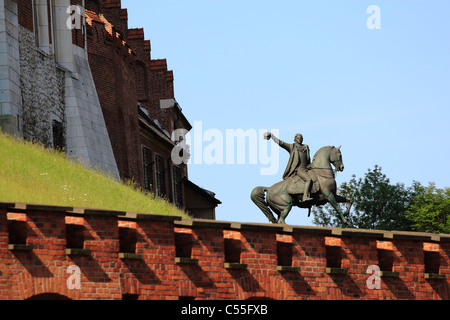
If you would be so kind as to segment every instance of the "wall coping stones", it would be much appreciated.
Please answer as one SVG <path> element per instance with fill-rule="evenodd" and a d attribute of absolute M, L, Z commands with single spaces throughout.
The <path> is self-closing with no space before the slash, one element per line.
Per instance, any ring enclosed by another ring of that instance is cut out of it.
<path fill-rule="evenodd" d="M 327 235 L 331 236 L 333 235 L 340 236 L 341 234 L 341 230 L 336 228 L 322 227 L 302 226 L 293 226 L 292 229 L 292 233 L 314 234 Z"/>
<path fill-rule="evenodd" d="M 224 264 L 224 268 L 227 269 L 239 269 L 237 270 L 247 269 L 248 265 L 246 264 L 241 263 L 237 263 L 225 262 Z"/>
<path fill-rule="evenodd" d="M 280 233 L 284 232 L 284 225 L 275 224 L 259 223 L 239 223 L 241 224 L 236 224 L 231 227 L 233 229 L 245 230 L 254 231 L 259 231 L 276 232 Z"/>
<path fill-rule="evenodd" d="M 222 228 L 230 228 L 231 222 L 221 221 L 212 220 L 206 219 L 190 219 L 182 218 L 179 220 L 174 221 L 174 225 L 181 227 L 200 227 L 217 228 L 221 229 Z"/>
<path fill-rule="evenodd" d="M 183 264 L 198 265 L 199 261 L 199 259 L 192 258 L 186 257 L 175 257 L 175 263 L 178 264 Z"/>
<path fill-rule="evenodd" d="M 8 250 L 13 251 L 32 251 L 33 249 L 33 245 L 31 244 L 8 244 Z"/>
<path fill-rule="evenodd" d="M 126 212 L 109 210 L 93 209 L 88 209 L 84 208 L 83 210 L 83 214 L 86 215 L 93 215 L 112 216 L 118 216 L 126 214 Z"/>
<path fill-rule="evenodd" d="M 78 248 L 66 248 L 65 251 L 66 255 L 81 256 L 91 256 L 91 250 Z"/>
<path fill-rule="evenodd" d="M 385 238 L 386 232 L 380 230 L 360 229 L 348 229 L 350 230 L 345 229 L 341 229 L 341 235 L 343 236 L 358 237 L 366 237 L 381 238 Z"/>
<path fill-rule="evenodd" d="M 17 202 L 13 203 L 9 202 L 0 202 L 0 209 L 15 211 L 49 211 L 64 212 L 69 215 L 97 215 L 116 216 L 121 219 L 130 220 L 142 220 L 165 221 L 173 222 L 175 226 L 186 227 L 196 227 L 255 231 L 284 233 L 291 234 L 295 233 L 306 234 L 317 234 L 330 236 L 347 237 L 367 237 L 379 239 L 428 241 L 433 242 L 450 242 L 450 234 L 439 234 L 405 231 L 395 231 L 377 230 L 346 228 L 338 228 L 307 226 L 282 225 L 263 223 L 248 223 L 228 221 L 220 221 L 204 219 L 189 219 L 176 216 L 168 216 L 153 214 L 120 211 L 75 207 L 48 205 Z"/>
<path fill-rule="evenodd" d="M 9 207 L 4 207 L 4 209 L 8 209 L 16 211 L 46 211 L 61 212 L 65 212 L 69 211 L 73 209 L 72 207 L 57 206 L 51 205 L 36 204 L 30 203 L 16 202 L 18 203 L 13 203 L 8 206 Z"/>
<path fill-rule="evenodd" d="M 120 260 L 121 259 L 139 260 L 141 260 L 143 259 L 143 254 L 138 253 L 120 252 L 118 256 Z"/>
<path fill-rule="evenodd" d="M 301 271 L 301 267 L 299 266 L 282 266 L 278 265 L 276 268 L 277 271 L 282 272 L 299 272 Z"/>
<path fill-rule="evenodd" d="M 163 221 L 170 221 L 168 222 L 180 220 L 182 219 L 182 217 L 176 216 L 170 216 L 151 214 L 132 212 L 126 212 L 119 215 L 119 218 L 123 220 L 142 220 Z"/>
<path fill-rule="evenodd" d="M 326 272 L 327 274 L 342 275 L 348 275 L 348 268 L 342 268 L 326 267 Z"/>
<path fill-rule="evenodd" d="M 0 209 L 8 209 L 14 206 L 14 203 L 10 203 L 0 202 Z"/>
<path fill-rule="evenodd" d="M 446 279 L 446 275 L 444 274 L 426 273 L 424 273 L 424 278 L 430 280 L 444 280 Z"/>
<path fill-rule="evenodd" d="M 400 277 L 400 272 L 394 271 L 380 271 L 379 274 L 382 277 L 391 277 L 396 278 Z"/>

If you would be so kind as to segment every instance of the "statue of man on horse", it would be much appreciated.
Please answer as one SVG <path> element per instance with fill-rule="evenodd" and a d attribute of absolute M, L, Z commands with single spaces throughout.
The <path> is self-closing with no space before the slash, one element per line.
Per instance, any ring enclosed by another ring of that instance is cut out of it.
<path fill-rule="evenodd" d="M 303 144 L 303 134 L 296 134 L 293 144 L 289 144 L 282 141 L 270 133 L 266 133 L 266 137 L 267 141 L 271 139 L 281 147 L 290 153 L 290 157 L 285 171 L 283 175 L 283 180 L 291 179 L 291 183 L 288 187 L 288 192 L 294 194 L 299 194 L 303 193 L 303 202 L 313 200 L 310 196 L 310 188 L 313 181 L 309 173 L 310 172 L 309 167 L 311 163 L 310 154 L 310 150 L 308 145 Z M 304 182 L 304 188 L 303 190 L 299 188 L 301 178 Z"/>
<path fill-rule="evenodd" d="M 295 136 L 293 144 L 289 144 L 282 141 L 270 133 L 266 133 L 264 137 L 268 140 L 271 139 L 291 154 L 285 171 L 283 175 L 283 180 L 271 187 L 258 187 L 253 190 L 251 196 L 252 201 L 256 204 L 271 222 L 284 224 L 286 218 L 290 212 L 293 206 L 304 208 L 308 208 L 310 214 L 312 205 L 323 205 L 329 202 L 337 212 L 343 224 L 349 225 L 338 203 L 349 203 L 347 214 L 350 209 L 351 201 L 336 194 L 337 189 L 334 172 L 331 163 L 335 167 L 336 171 L 344 171 L 344 165 L 342 160 L 341 147 L 327 146 L 320 149 L 315 155 L 311 163 L 310 154 L 310 150 L 308 145 L 303 144 L 303 137 L 300 133 Z M 278 219 L 275 218 L 272 212 L 278 214 Z"/>

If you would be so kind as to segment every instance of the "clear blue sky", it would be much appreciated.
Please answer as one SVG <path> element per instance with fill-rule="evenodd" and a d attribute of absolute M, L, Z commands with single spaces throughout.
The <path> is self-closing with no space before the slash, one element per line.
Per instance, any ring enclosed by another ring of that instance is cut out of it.
<path fill-rule="evenodd" d="M 313 154 L 324 145 L 341 146 L 346 171 L 337 175 L 338 185 L 351 179 L 352 173 L 361 178 L 369 168 L 379 165 L 392 183 L 402 182 L 409 187 L 414 179 L 425 185 L 432 181 L 439 187 L 450 186 L 450 2 L 446 0 L 395 0 L 301 1 L 231 0 L 223 1 L 201 0 L 122 0 L 122 7 L 128 8 L 129 27 L 144 27 L 146 39 L 151 39 L 153 59 L 167 58 L 169 69 L 174 70 L 176 98 L 190 122 L 202 121 L 203 131 L 216 128 L 225 135 L 225 129 L 278 129 L 282 140 L 292 143 L 296 133 L 302 133 Z M 280 150 L 280 165 L 277 175 L 265 176 L 260 174 L 261 165 L 206 165 L 190 164 L 188 177 L 199 186 L 214 191 L 223 203 L 217 209 L 217 219 L 250 222 L 267 222 L 266 218 L 250 200 L 250 192 L 256 185 L 270 186 L 281 180 L 288 158 L 285 150 Z M 371 15 L 365 12 L 370 5 L 379 5 L 382 29 L 368 30 L 366 22 Z M 312 225 L 312 217 L 307 219 L 307 211 L 295 207 L 287 219 L 288 224 Z"/>

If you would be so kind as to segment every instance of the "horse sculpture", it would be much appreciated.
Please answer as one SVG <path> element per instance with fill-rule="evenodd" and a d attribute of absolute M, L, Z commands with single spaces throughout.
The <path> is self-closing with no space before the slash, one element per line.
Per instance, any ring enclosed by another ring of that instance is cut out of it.
<path fill-rule="evenodd" d="M 351 201 L 346 198 L 336 194 L 337 189 L 334 172 L 331 163 L 335 167 L 336 171 L 344 171 L 344 166 L 340 149 L 332 146 L 327 146 L 322 148 L 316 153 L 310 166 L 310 176 L 313 177 L 313 185 L 311 189 L 311 196 L 312 200 L 303 202 L 302 199 L 302 194 L 293 194 L 288 190 L 291 183 L 305 183 L 302 181 L 292 181 L 297 177 L 291 177 L 276 184 L 271 187 L 257 187 L 252 191 L 251 196 L 252 201 L 259 207 L 269 220 L 270 222 L 275 223 L 286 224 L 285 220 L 293 206 L 309 209 L 309 215 L 313 205 L 320 206 L 329 202 L 337 212 L 341 221 L 344 225 L 349 226 L 348 222 L 338 203 L 349 203 L 347 214 L 350 209 Z M 272 211 L 278 215 L 278 219 L 275 218 Z"/>

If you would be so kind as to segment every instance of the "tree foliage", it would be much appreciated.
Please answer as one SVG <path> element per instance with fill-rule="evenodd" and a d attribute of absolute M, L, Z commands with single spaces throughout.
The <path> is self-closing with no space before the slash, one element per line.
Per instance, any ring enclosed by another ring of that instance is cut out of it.
<path fill-rule="evenodd" d="M 413 230 L 422 232 L 439 233 L 450 233 L 450 188 L 441 189 L 437 188 L 434 183 L 430 183 L 428 187 L 418 186 L 418 193 L 415 197 L 411 205 L 406 212 L 407 217 L 411 222 Z"/>
<path fill-rule="evenodd" d="M 407 217 L 405 213 L 410 206 L 415 196 L 421 191 L 419 183 L 414 182 L 412 186 L 407 188 L 404 184 L 399 183 L 395 184 L 390 184 L 390 180 L 382 172 L 382 167 L 376 166 L 372 171 L 370 168 L 363 178 L 356 179 L 354 175 L 350 181 L 342 184 L 338 191 L 339 195 L 344 196 L 353 200 L 353 206 L 347 218 L 356 228 L 371 229 L 394 230 L 411 230 L 411 222 Z M 314 218 L 313 223 L 320 226 L 326 226 L 343 227 L 334 210 L 329 204 L 322 207 L 313 208 Z M 343 211 L 347 209 L 342 207 Z"/>

